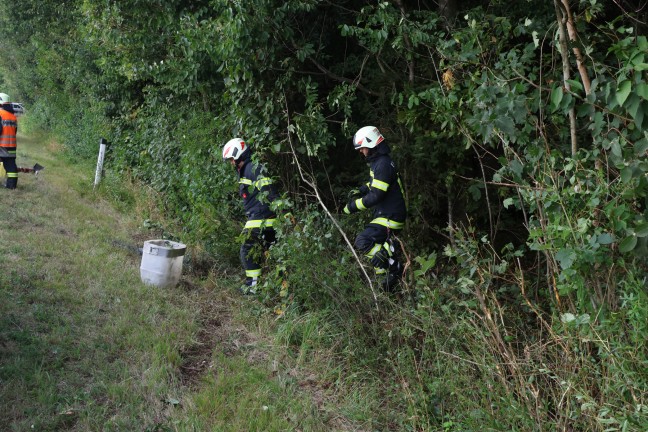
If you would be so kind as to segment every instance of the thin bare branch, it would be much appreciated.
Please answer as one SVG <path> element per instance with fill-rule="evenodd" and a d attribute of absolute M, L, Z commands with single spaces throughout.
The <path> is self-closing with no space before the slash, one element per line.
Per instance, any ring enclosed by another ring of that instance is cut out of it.
<path fill-rule="evenodd" d="M 356 80 L 340 76 L 332 72 L 326 68 L 318 62 L 313 58 L 309 56 L 309 60 L 322 72 L 327 76 L 332 79 L 341 82 L 347 83 L 352 85 L 363 92 L 373 96 L 381 96 L 381 94 L 372 90 L 368 89 L 361 84 Z"/>
<path fill-rule="evenodd" d="M 294 148 L 291 136 L 292 135 L 289 127 L 287 131 L 288 141 L 293 155 L 293 159 L 297 165 L 298 171 L 303 182 L 311 188 L 319 204 L 336 227 L 355 258 L 368 283 L 373 296 L 376 309 L 379 310 L 377 294 L 374 289 L 371 279 L 361 261 L 350 240 L 339 224 L 337 220 L 330 211 L 322 199 L 314 179 L 306 173 L 304 171 Z M 284 94 L 284 100 L 286 104 L 286 114 L 288 121 L 288 127 L 291 123 L 289 109 L 287 103 L 287 99 Z"/>

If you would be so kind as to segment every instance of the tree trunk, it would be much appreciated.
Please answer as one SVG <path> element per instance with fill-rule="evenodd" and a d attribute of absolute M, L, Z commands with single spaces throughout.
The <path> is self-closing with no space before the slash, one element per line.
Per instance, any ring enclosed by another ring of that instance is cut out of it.
<path fill-rule="evenodd" d="M 563 13 L 563 20 L 567 29 L 569 39 L 573 45 L 573 51 L 575 56 L 578 69 L 586 94 L 590 94 L 591 82 L 586 67 L 585 67 L 583 55 L 577 45 L 576 46 L 578 37 L 571 10 L 569 3 L 569 0 L 561 0 L 564 8 Z"/>
<path fill-rule="evenodd" d="M 566 90 L 570 92 L 571 88 L 569 81 L 571 78 L 570 71 L 568 46 L 565 28 L 566 15 L 562 8 L 561 0 L 554 0 L 556 12 L 559 35 L 559 43 L 563 69 L 563 85 Z M 578 146 L 576 130 L 576 118 L 575 109 L 573 106 L 569 112 L 571 145 L 571 152 L 573 158 L 578 150 Z"/>

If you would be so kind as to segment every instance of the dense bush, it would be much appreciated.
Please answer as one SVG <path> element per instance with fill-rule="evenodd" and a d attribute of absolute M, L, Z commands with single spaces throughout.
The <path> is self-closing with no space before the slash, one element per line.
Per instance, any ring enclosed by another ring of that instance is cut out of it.
<path fill-rule="evenodd" d="M 26 102 L 32 121 L 56 133 L 73 157 L 91 158 L 101 135 L 113 142 L 108 169 L 140 179 L 160 193 L 163 209 L 182 229 L 177 235 L 236 265 L 236 241 L 241 219 L 231 168 L 220 160 L 221 145 L 233 136 L 244 136 L 283 187 L 281 239 L 271 252 L 262 293 L 264 303 L 286 318 L 286 343 L 303 346 L 301 319 L 311 316 L 320 327 L 343 329 L 340 339 L 318 338 L 319 343 L 334 347 L 348 376 L 378 385 L 360 370 L 391 377 L 381 383 L 389 406 L 403 408 L 397 422 L 409 430 L 530 429 L 645 430 L 648 423 L 645 329 L 648 240 L 648 123 L 647 43 L 638 0 L 611 5 L 600 1 L 450 1 L 442 12 L 417 2 L 219 1 L 26 2 L 19 7 L 0 5 L 0 22 L 5 30 L 0 76 L 4 91 Z M 344 219 L 338 215 L 349 189 L 363 182 L 368 171 L 349 143 L 355 128 L 368 124 L 377 125 L 388 139 L 406 186 L 410 217 L 402 239 L 409 268 L 403 295 L 388 299 L 368 284 L 346 242 L 362 227 L 362 217 Z M 384 416 L 376 420 L 383 427 L 393 421 Z"/>

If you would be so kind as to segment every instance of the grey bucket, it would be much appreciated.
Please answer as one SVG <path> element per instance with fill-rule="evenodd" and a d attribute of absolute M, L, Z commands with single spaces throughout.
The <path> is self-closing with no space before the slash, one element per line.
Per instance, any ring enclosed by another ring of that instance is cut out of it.
<path fill-rule="evenodd" d="M 158 239 L 154 240 L 145 241 L 142 252 L 142 259 L 140 269 L 141 280 L 146 284 L 164 288 L 171 288 L 176 286 L 180 279 L 182 272 L 183 261 L 186 250 L 186 245 L 176 242 Z"/>

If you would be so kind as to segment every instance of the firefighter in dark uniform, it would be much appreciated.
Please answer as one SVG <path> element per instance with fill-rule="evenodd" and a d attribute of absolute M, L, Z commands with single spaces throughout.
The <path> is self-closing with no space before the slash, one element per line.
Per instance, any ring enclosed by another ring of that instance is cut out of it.
<path fill-rule="evenodd" d="M 18 180 L 18 169 L 16 163 L 16 137 L 18 128 L 17 119 L 13 112 L 13 107 L 6 94 L 1 94 L 0 101 L 0 114 L 1 124 L 0 147 L 0 159 L 7 174 L 7 180 L 5 186 L 8 189 L 16 189 Z"/>
<path fill-rule="evenodd" d="M 226 143 L 222 151 L 223 160 L 228 161 L 237 169 L 239 180 L 239 194 L 243 201 L 247 221 L 244 227 L 243 233 L 246 237 L 240 249 L 240 256 L 242 265 L 245 270 L 246 279 L 241 291 L 246 294 L 254 294 L 261 271 L 258 255 L 253 249 L 258 245 L 264 253 L 276 241 L 276 234 L 273 226 L 276 220 L 276 214 L 270 209 L 269 204 L 277 198 L 278 194 L 271 178 L 265 176 L 265 167 L 252 161 L 250 149 L 242 139 L 234 138 Z"/>
<path fill-rule="evenodd" d="M 400 232 L 404 227 L 407 213 L 403 186 L 396 167 L 390 156 L 390 148 L 377 128 L 372 126 L 366 126 L 357 131 L 353 139 L 354 148 L 364 155 L 370 168 L 370 180 L 360 188 L 359 193 L 360 197 L 352 199 L 344 208 L 344 212 L 348 214 L 372 208 L 374 218 L 355 239 L 354 247 L 368 258 L 373 266 L 377 275 L 382 281 L 383 288 L 387 291 L 392 291 L 402 279 L 403 267 L 398 258 L 400 245 L 394 235 Z"/>

